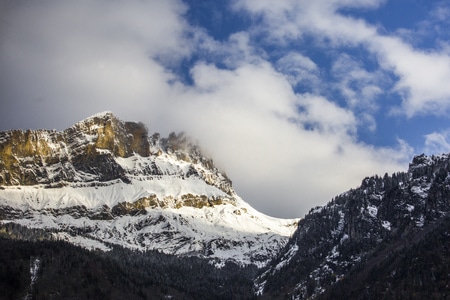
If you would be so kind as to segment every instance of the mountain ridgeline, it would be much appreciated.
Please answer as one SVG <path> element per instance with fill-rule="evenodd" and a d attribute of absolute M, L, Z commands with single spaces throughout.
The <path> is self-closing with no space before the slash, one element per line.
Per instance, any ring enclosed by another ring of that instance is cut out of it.
<path fill-rule="evenodd" d="M 312 209 L 300 222 L 297 230 L 281 253 L 257 279 L 256 284 L 259 294 L 272 298 L 292 297 L 298 299 L 422 299 L 430 297 L 434 299 L 450 299 L 450 155 L 432 156 L 419 155 L 414 158 L 407 172 L 365 178 L 360 186 L 336 197 L 325 206 Z"/>
<path fill-rule="evenodd" d="M 302 219 L 287 220 L 272 218 L 258 212 L 240 198 L 233 189 L 231 181 L 211 160 L 203 155 L 199 146 L 184 134 L 171 134 L 165 139 L 154 133 L 151 137 L 143 123 L 124 122 L 108 112 L 92 116 L 61 132 L 45 130 L 13 130 L 0 133 L 0 299 L 100 299 L 253 299 L 450 299 L 450 154 L 435 156 L 418 155 L 413 159 L 407 172 L 365 178 L 359 187 L 340 194 L 324 206 L 314 208 Z"/>
<path fill-rule="evenodd" d="M 215 166 L 212 160 L 203 154 L 198 144 L 184 134 L 172 133 L 164 139 L 158 134 L 149 135 L 145 126 L 141 123 L 121 121 L 108 111 L 90 117 L 61 132 L 45 130 L 13 130 L 0 133 L 0 219 L 20 224 L 30 228 L 41 228 L 52 232 L 52 239 L 64 240 L 86 248 L 110 251 L 117 246 L 140 251 L 159 251 L 167 254 L 202 258 L 214 265 L 221 266 L 228 262 L 244 265 L 265 266 L 286 243 L 296 227 L 297 219 L 286 220 L 269 217 L 257 211 L 241 199 L 233 189 L 231 180 Z"/>
<path fill-rule="evenodd" d="M 198 146 L 182 133 L 178 134 L 171 133 L 168 138 L 162 138 L 156 133 L 149 137 L 147 129 L 143 123 L 123 122 L 108 111 L 88 118 L 61 132 L 46 130 L 13 130 L 0 133 L 0 186 L 45 184 L 49 187 L 78 182 L 86 183 L 91 182 L 106 182 L 116 179 L 129 183 L 129 177 L 137 174 L 129 174 L 114 158 L 127 158 L 137 155 L 144 157 L 157 156 L 167 152 L 173 154 L 180 160 L 194 164 L 198 164 L 212 172 L 203 178 L 211 184 L 215 184 L 228 194 L 232 193 L 231 182 L 224 173 L 220 173 L 214 166 L 213 162 L 202 155 Z M 163 175 L 163 171 L 154 163 L 139 169 L 140 175 L 153 176 Z M 193 168 L 181 175 L 188 176 L 195 175 L 200 177 L 205 174 Z"/>

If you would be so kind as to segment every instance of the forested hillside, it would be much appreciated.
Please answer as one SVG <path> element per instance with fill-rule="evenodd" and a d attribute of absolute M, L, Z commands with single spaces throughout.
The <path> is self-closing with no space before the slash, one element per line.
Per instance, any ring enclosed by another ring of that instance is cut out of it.
<path fill-rule="evenodd" d="M 229 262 L 222 268 L 216 268 L 205 260 L 194 257 L 179 257 L 160 253 L 156 251 L 140 252 L 115 246 L 110 252 L 90 251 L 62 241 L 47 241 L 48 233 L 40 230 L 31 230 L 16 224 L 10 223 L 0 226 L 0 299 L 23 299 L 27 294 L 32 299 L 166 299 L 170 296 L 174 299 L 245 299 L 254 297 L 252 290 L 253 284 L 252 279 L 256 273 L 256 267 L 241 267 Z M 36 274 L 37 278 L 32 286 L 30 268 L 37 259 L 39 266 Z"/>
<path fill-rule="evenodd" d="M 408 172 L 401 172 L 390 175 L 366 177 L 359 187 L 348 191 L 337 196 L 325 206 L 312 209 L 299 223 L 298 229 L 288 244 L 271 264 L 256 280 L 258 294 L 273 298 L 293 297 L 297 299 L 322 298 L 327 299 L 422 299 L 427 295 L 439 299 L 450 298 L 450 204 L 450 154 L 438 156 L 416 156 L 410 165 Z"/>

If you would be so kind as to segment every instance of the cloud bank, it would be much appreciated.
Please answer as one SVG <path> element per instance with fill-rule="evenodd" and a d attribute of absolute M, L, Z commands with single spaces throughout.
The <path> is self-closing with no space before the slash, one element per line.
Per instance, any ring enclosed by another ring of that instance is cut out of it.
<path fill-rule="evenodd" d="M 405 170 L 414 149 L 401 139 L 389 146 L 371 145 L 359 139 L 360 130 L 377 131 L 376 115 L 383 104 L 379 98 L 388 94 L 401 94 L 400 100 L 387 106 L 389 114 L 411 118 L 417 115 L 447 113 L 450 107 L 450 57 L 444 49 L 429 51 L 417 49 L 398 33 L 386 34 L 379 28 L 361 19 L 342 13 L 343 9 L 378 9 L 385 1 L 254 1 L 246 0 L 234 1 L 230 11 L 250 19 L 250 25 L 221 40 L 216 39 L 204 28 L 191 22 L 187 16 L 193 2 L 169 1 L 85 1 L 6 1 L 1 4 L 0 95 L 2 102 L 0 129 L 19 128 L 50 128 L 63 129 L 81 119 L 99 111 L 110 110 L 124 120 L 143 121 L 152 132 L 184 131 L 196 138 L 231 178 L 238 193 L 256 208 L 270 215 L 282 217 L 302 217 L 311 207 L 324 204 L 337 194 L 357 185 L 366 176 Z M 292 46 L 312 38 L 316 49 L 326 49 L 330 67 L 325 71 L 318 58 Z M 426 137 L 428 149 L 449 148 L 445 138 L 449 133 L 436 133 Z M 348 48 L 357 49 L 371 56 L 373 67 L 369 67 L 351 51 L 341 51 Z M 275 45 L 279 47 L 278 51 L 270 51 Z"/>

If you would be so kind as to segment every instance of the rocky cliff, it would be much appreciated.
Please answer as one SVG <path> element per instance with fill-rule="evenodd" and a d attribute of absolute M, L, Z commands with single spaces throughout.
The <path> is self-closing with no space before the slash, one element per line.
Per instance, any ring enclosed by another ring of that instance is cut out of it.
<path fill-rule="evenodd" d="M 289 236 L 295 228 L 296 220 L 282 220 L 268 217 L 256 211 L 236 195 L 228 177 L 214 165 L 213 161 L 202 154 L 200 147 L 184 134 L 171 133 L 166 139 L 157 134 L 149 135 L 147 129 L 142 123 L 124 122 L 107 112 L 92 116 L 61 132 L 45 130 L 15 130 L 0 133 L 0 218 L 34 228 L 45 228 L 54 232 L 55 238 L 61 238 L 83 245 L 92 244 L 93 239 L 134 249 L 148 250 L 152 249 L 179 255 L 194 255 L 214 259 L 219 264 L 231 259 L 239 263 L 263 265 L 285 244 Z"/>
<path fill-rule="evenodd" d="M 186 176 L 196 175 L 206 180 L 211 184 L 216 184 L 227 193 L 232 193 L 231 183 L 224 173 L 220 173 L 214 166 L 212 160 L 205 158 L 195 144 L 183 134 L 177 135 L 173 133 L 165 139 L 156 134 L 149 137 L 147 129 L 143 123 L 123 122 L 108 111 L 88 118 L 61 132 L 45 130 L 13 130 L 0 133 L 0 186 L 45 184 L 62 186 L 69 183 L 82 182 L 86 183 L 95 181 L 104 182 L 119 179 L 125 182 L 129 182 L 129 177 L 137 175 L 152 176 L 162 175 L 162 171 L 154 164 L 155 158 L 161 155 L 171 156 L 191 164 L 192 168 L 185 172 L 176 169 L 173 175 Z M 116 158 L 128 158 L 132 156 L 149 158 L 149 164 L 142 168 L 137 167 L 125 169 L 117 162 Z"/>

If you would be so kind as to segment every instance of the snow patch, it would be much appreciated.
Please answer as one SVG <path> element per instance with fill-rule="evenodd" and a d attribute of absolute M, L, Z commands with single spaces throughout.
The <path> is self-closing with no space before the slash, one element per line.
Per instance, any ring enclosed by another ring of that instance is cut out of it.
<path fill-rule="evenodd" d="M 29 289 L 25 297 L 24 296 L 24 300 L 29 300 L 33 299 L 33 292 L 34 286 L 38 278 L 38 273 L 41 265 L 41 261 L 40 258 L 36 257 L 30 257 L 30 284 Z"/>
<path fill-rule="evenodd" d="M 382 227 L 389 231 L 391 230 L 391 223 L 388 221 L 382 221 L 381 226 L 382 224 Z"/>
<path fill-rule="evenodd" d="M 106 252 L 112 250 L 111 248 L 100 242 L 99 241 L 80 236 L 72 236 L 69 234 L 65 232 L 59 232 L 57 233 L 53 233 L 53 237 L 57 240 L 61 240 L 66 241 L 77 246 L 79 246 L 88 250 L 100 250 Z"/>
<path fill-rule="evenodd" d="M 418 195 L 419 197 L 423 199 L 427 198 L 429 189 L 430 189 L 431 185 L 431 183 L 427 183 L 429 184 L 424 184 L 420 186 L 414 186 L 411 188 L 411 192 Z"/>
<path fill-rule="evenodd" d="M 424 225 L 425 220 L 423 215 L 422 214 L 416 222 L 416 226 L 419 227 L 423 227 Z"/>
<path fill-rule="evenodd" d="M 339 235 L 343 230 L 344 226 L 344 222 L 345 214 L 341 211 L 339 211 L 339 214 L 340 218 L 338 222 L 337 228 L 331 232 L 333 238 Z"/>
<path fill-rule="evenodd" d="M 299 249 L 297 244 L 294 244 L 292 247 L 291 246 L 284 256 L 284 258 L 280 263 L 279 262 L 275 268 L 278 271 L 290 262 Z"/>
<path fill-rule="evenodd" d="M 377 216 L 378 209 L 377 207 L 372 205 L 368 205 L 367 208 L 369 214 L 372 218 L 376 218 Z"/>

